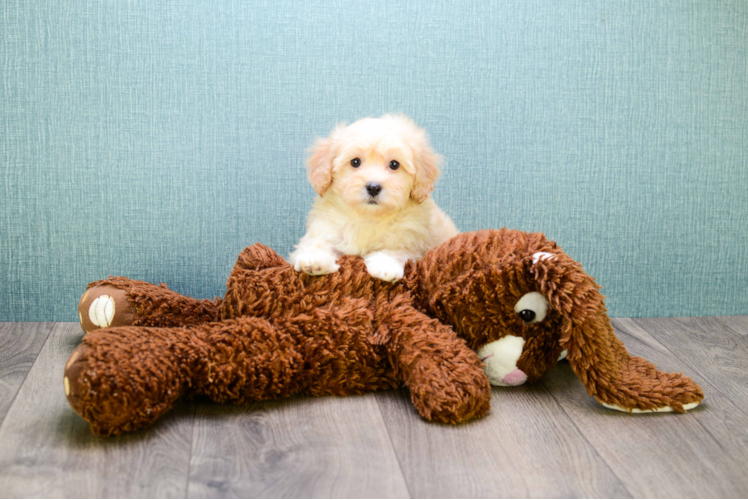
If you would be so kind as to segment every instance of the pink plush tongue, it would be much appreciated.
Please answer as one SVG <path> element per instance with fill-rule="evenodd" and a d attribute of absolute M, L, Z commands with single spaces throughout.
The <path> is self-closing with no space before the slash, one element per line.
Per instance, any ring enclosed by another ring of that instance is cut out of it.
<path fill-rule="evenodd" d="M 527 375 L 522 371 L 518 369 L 515 369 L 509 373 L 503 378 L 501 382 L 513 386 L 517 386 L 523 384 L 527 379 Z"/>

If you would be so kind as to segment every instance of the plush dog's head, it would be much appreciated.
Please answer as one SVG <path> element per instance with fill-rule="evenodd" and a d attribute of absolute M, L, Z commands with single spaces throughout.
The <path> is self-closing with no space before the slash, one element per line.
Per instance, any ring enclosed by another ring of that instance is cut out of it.
<path fill-rule="evenodd" d="M 384 214 L 399 211 L 411 199 L 419 203 L 423 202 L 432 190 L 439 173 L 440 156 L 432 152 L 427 135 L 410 119 L 401 115 L 385 115 L 380 118 L 365 118 L 347 126 L 339 124 L 328 138 L 318 140 L 311 149 L 307 164 L 310 182 L 320 196 L 336 196 L 354 210 L 363 214 Z"/>
<path fill-rule="evenodd" d="M 685 411 L 699 404 L 703 397 L 702 389 L 688 377 L 659 371 L 644 359 L 630 356 L 614 333 L 598 286 L 590 276 L 555 244 L 540 234 L 503 229 L 461 234 L 427 253 L 417 265 L 420 301 L 437 317 L 454 328 L 478 354 L 484 364 L 486 374 L 493 385 L 513 386 L 537 380 L 565 356 L 590 393 L 606 407 L 626 411 Z"/>

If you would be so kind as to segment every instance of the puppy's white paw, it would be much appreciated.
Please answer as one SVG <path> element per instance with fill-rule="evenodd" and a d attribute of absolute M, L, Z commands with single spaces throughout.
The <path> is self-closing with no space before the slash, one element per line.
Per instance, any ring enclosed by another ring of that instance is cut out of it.
<path fill-rule="evenodd" d="M 339 266 L 336 262 L 336 258 L 332 253 L 320 250 L 315 251 L 306 251 L 296 254 L 294 260 L 294 270 L 302 272 L 311 275 L 323 275 L 332 273 L 338 271 Z"/>
<path fill-rule="evenodd" d="M 404 274 L 404 265 L 394 258 L 384 253 L 379 252 L 368 255 L 365 259 L 367 270 L 371 276 L 380 279 L 384 281 L 393 282 L 402 278 Z"/>

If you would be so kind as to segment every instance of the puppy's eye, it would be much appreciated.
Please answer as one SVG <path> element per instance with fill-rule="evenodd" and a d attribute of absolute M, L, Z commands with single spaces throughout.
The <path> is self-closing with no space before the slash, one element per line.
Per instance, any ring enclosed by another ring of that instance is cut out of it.
<path fill-rule="evenodd" d="M 389 168 L 392 170 L 396 170 L 400 167 L 400 163 L 396 160 L 392 160 L 389 164 Z"/>
<path fill-rule="evenodd" d="M 523 322 L 527 324 L 540 322 L 545 318 L 548 310 L 548 301 L 543 295 L 537 292 L 531 292 L 522 296 L 513 308 Z"/>
<path fill-rule="evenodd" d="M 350 163 L 353 168 L 358 168 L 361 164 L 361 160 L 358 158 L 353 158 Z"/>

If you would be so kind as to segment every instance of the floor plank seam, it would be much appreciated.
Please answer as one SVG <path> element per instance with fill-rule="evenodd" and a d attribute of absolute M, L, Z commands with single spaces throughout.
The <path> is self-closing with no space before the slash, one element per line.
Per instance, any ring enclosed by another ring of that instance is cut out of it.
<path fill-rule="evenodd" d="M 717 322 L 728 330 L 732 332 L 741 337 L 748 337 L 748 332 L 744 333 L 735 329 L 730 323 L 724 320 L 725 317 L 720 316 L 716 316 L 712 318 L 714 318 Z M 728 315 L 727 318 L 731 318 Z"/>
<path fill-rule="evenodd" d="M 401 461 L 391 436 L 390 430 L 388 426 L 380 403 L 380 398 L 378 394 L 375 399 L 379 410 L 381 419 L 387 433 L 388 439 L 390 443 L 391 447 L 396 459 L 403 478 L 404 483 L 408 492 L 408 497 L 412 499 L 414 498 L 410 485 L 403 469 Z"/>
<path fill-rule="evenodd" d="M 730 402 L 743 413 L 748 417 L 748 411 L 742 407 L 720 389 L 719 384 L 713 383 L 709 377 L 704 375 L 698 367 L 687 362 L 677 355 L 673 353 L 669 347 L 663 343 L 635 318 L 628 318 L 651 337 L 656 340 L 658 344 L 677 360 L 684 364 L 687 367 L 691 369 L 714 390 Z M 705 397 L 702 403 L 707 400 Z M 641 319 L 649 319 L 647 318 L 638 318 Z M 627 335 L 631 335 L 623 331 Z"/>
<path fill-rule="evenodd" d="M 188 461 L 188 465 L 186 481 L 185 494 L 183 498 L 189 498 L 189 489 L 191 481 L 191 469 L 192 457 L 194 448 L 196 415 L 197 413 L 197 404 L 193 401 L 193 411 L 191 432 L 190 443 L 190 449 Z"/>
<path fill-rule="evenodd" d="M 703 425 L 703 423 L 698 419 L 696 419 L 696 422 L 706 433 L 716 444 L 723 452 L 727 453 L 724 447 L 720 441 L 714 436 L 709 428 Z"/>
<path fill-rule="evenodd" d="M 624 482 L 618 475 L 613 468 L 603 456 L 599 452 L 596 447 L 592 444 L 572 416 L 567 412 L 556 398 L 551 390 L 546 386 L 545 382 L 541 380 L 540 382 L 550 395 L 556 405 L 571 423 L 578 432 L 579 434 L 605 465 L 621 486 L 628 494 L 630 499 L 636 498 L 629 489 Z"/>
<path fill-rule="evenodd" d="M 12 399 L 7 411 L 0 421 L 0 432 L 4 425 L 8 415 L 10 414 L 14 404 L 17 398 L 24 386 L 27 380 L 29 375 L 33 369 L 39 359 L 39 355 L 42 351 L 46 345 L 49 340 L 51 332 L 53 331 L 58 322 L 52 322 L 50 327 L 47 332 L 44 342 L 34 358 L 34 360 L 24 376 L 23 382 L 19 385 L 17 390 Z"/>

